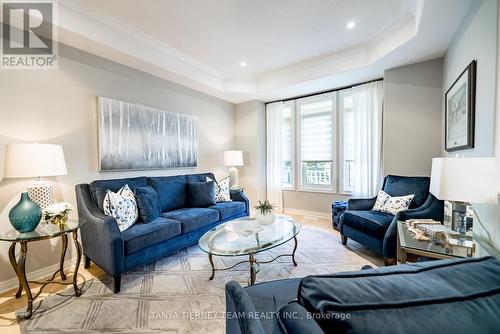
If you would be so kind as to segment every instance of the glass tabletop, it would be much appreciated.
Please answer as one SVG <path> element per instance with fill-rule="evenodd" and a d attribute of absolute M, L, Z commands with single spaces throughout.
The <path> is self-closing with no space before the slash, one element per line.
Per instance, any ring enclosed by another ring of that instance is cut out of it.
<path fill-rule="evenodd" d="M 408 230 L 406 223 L 402 221 L 398 221 L 398 228 L 399 240 L 401 247 L 440 255 L 444 255 L 450 257 L 472 257 L 474 254 L 474 241 L 471 235 L 459 234 L 457 233 L 447 237 L 446 239 L 442 239 L 433 237 L 429 241 L 417 240 L 414 233 Z"/>
<path fill-rule="evenodd" d="M 213 255 L 226 256 L 247 255 L 252 253 L 256 253 L 276 247 L 294 238 L 299 232 L 301 228 L 301 224 L 290 216 L 282 215 L 277 215 L 274 222 L 269 225 L 262 225 L 252 218 L 243 218 L 230 221 L 222 224 L 205 233 L 199 241 L 199 247 L 204 251 Z"/>
<path fill-rule="evenodd" d="M 60 228 L 59 226 L 50 222 L 42 221 L 37 227 L 34 231 L 30 232 L 21 233 L 13 229 L 10 230 L 4 233 L 0 233 L 0 240 L 5 241 L 15 242 L 26 241 L 33 241 L 53 238 L 73 231 L 79 228 L 85 224 L 81 223 L 77 220 L 69 219 L 64 226 Z"/>

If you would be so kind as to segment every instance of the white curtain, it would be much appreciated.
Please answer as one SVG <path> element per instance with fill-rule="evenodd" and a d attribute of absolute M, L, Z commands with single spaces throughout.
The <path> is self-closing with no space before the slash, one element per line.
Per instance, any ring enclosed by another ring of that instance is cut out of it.
<path fill-rule="evenodd" d="M 383 85 L 382 81 L 377 81 L 370 83 L 352 87 L 354 119 L 354 158 L 353 197 L 372 197 L 376 196 L 381 186 L 381 181 L 383 176 L 382 167 L 382 120 L 383 98 Z"/>
<path fill-rule="evenodd" d="M 275 205 L 275 211 L 281 213 L 283 208 L 281 174 L 281 142 L 282 120 L 282 114 L 283 102 L 274 102 L 266 105 L 266 128 L 267 150 L 267 198 L 271 204 Z"/>

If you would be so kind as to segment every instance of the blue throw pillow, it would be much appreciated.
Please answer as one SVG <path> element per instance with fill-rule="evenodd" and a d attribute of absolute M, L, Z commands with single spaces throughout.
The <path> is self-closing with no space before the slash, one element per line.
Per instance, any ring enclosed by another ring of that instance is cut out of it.
<path fill-rule="evenodd" d="M 149 187 L 135 187 L 135 193 L 136 199 L 139 210 L 139 214 L 141 218 L 144 223 L 148 223 L 154 220 L 159 217 L 160 213 L 160 206 L 158 196 L 156 192 L 153 188 L 148 186 Z"/>
<path fill-rule="evenodd" d="M 157 193 L 160 205 L 161 212 L 165 212 L 183 208 L 186 206 L 187 189 L 186 184 L 186 180 L 185 176 L 168 176 L 164 177 L 154 177 L 148 178 L 148 182 L 150 186 L 152 186 Z"/>
<path fill-rule="evenodd" d="M 216 203 L 215 196 L 215 184 L 212 180 L 208 182 L 187 182 L 187 200 L 188 206 L 193 207 L 205 207 L 217 204 Z"/>

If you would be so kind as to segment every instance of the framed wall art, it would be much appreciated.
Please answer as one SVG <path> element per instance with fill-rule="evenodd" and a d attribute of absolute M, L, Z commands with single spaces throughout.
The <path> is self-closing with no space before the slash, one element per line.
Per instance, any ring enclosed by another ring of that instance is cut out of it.
<path fill-rule="evenodd" d="M 476 77 L 476 62 L 474 59 L 459 76 L 445 94 L 445 148 L 447 152 L 457 151 L 474 147 L 475 109 Z"/>
<path fill-rule="evenodd" d="M 184 168 L 197 167 L 197 118 L 187 114 L 170 112 L 143 105 L 126 102 L 98 96 L 99 160 L 100 171 Z"/>

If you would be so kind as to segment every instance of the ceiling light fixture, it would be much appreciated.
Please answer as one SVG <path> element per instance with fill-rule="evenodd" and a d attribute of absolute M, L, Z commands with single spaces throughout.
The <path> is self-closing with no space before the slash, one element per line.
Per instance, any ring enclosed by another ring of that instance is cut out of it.
<path fill-rule="evenodd" d="M 246 62 L 242 61 L 240 64 L 241 67 L 245 67 L 246 66 Z"/>
<path fill-rule="evenodd" d="M 353 29 L 356 25 L 355 21 L 351 21 L 347 23 L 346 28 L 349 29 Z"/>

